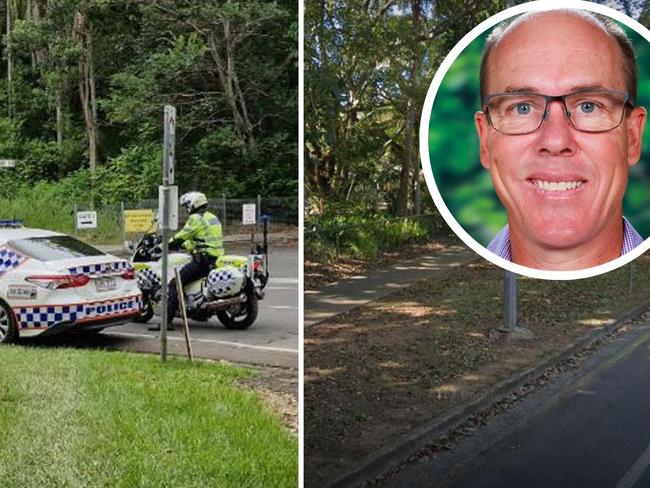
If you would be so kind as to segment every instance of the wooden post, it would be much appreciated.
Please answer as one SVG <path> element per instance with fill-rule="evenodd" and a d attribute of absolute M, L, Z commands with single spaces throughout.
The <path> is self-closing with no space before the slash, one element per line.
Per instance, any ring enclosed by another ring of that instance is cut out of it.
<path fill-rule="evenodd" d="M 174 269 L 175 274 L 176 284 L 183 325 L 183 331 L 185 339 L 187 352 L 190 363 L 193 359 L 193 355 L 192 351 L 190 338 L 189 333 L 189 328 L 187 315 L 184 296 L 183 287 L 180 278 L 180 274 L 178 268 Z"/>

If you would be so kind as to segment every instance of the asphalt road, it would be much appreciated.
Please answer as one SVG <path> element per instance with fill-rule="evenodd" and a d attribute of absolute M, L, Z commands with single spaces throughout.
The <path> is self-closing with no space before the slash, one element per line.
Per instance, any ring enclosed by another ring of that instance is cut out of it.
<path fill-rule="evenodd" d="M 269 264 L 270 280 L 266 288 L 266 296 L 260 303 L 258 318 L 252 326 L 245 330 L 227 330 L 215 319 L 210 319 L 207 323 L 190 321 L 190 334 L 194 356 L 212 359 L 221 359 L 233 362 L 282 367 L 298 369 L 299 342 L 298 323 L 298 268 L 298 256 L 297 245 L 269 246 Z M 105 329 L 96 338 L 84 337 L 57 337 L 30 341 L 47 345 L 56 345 L 80 347 L 101 347 L 143 352 L 160 352 L 160 333 L 146 330 L 149 324 L 130 323 L 125 325 Z M 170 354 L 186 354 L 186 346 L 178 318 L 175 331 L 168 332 L 168 350 Z M 249 247 L 233 243 L 226 248 L 229 254 L 247 254 Z M 160 322 L 159 317 L 154 316 L 150 323 Z"/>
<path fill-rule="evenodd" d="M 383 486 L 400 487 L 427 486 L 465 488 L 506 488 L 515 487 L 538 488 L 564 487 L 579 488 L 648 488 L 650 482 L 650 323 L 643 323 L 600 350 L 576 371 L 563 375 L 554 383 L 535 393 L 509 412 L 494 419 L 474 435 L 463 438 L 458 445 L 431 458 L 409 466 L 388 480 Z"/>

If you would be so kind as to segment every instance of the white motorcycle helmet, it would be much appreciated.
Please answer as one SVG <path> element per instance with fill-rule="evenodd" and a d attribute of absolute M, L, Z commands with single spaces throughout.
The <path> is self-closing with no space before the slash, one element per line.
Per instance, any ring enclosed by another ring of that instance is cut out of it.
<path fill-rule="evenodd" d="M 203 193 L 199 192 L 189 192 L 181 195 L 179 202 L 181 206 L 185 208 L 188 213 L 192 213 L 203 206 L 207 205 L 208 201 L 206 197 Z"/>

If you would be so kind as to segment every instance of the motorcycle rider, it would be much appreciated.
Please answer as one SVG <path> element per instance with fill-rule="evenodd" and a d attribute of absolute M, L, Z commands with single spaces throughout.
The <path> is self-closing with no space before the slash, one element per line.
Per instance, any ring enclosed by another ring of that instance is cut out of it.
<path fill-rule="evenodd" d="M 189 212 L 189 217 L 184 227 L 171 238 L 169 242 L 170 250 L 184 249 L 192 254 L 193 260 L 181 268 L 179 272 L 182 286 L 207 276 L 218 258 L 224 254 L 223 235 L 221 224 L 218 218 L 207 209 L 208 201 L 205 195 L 199 192 L 188 192 L 181 196 L 179 202 Z M 168 292 L 167 329 L 174 330 L 173 321 L 179 302 L 175 277 L 169 284 Z M 160 330 L 160 325 L 154 324 L 149 327 L 149 330 Z"/>

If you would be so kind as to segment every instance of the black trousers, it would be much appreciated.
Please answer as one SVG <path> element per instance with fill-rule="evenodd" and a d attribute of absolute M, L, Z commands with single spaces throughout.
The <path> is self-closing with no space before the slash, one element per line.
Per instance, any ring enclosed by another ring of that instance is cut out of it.
<path fill-rule="evenodd" d="M 214 265 L 215 259 L 211 257 L 196 257 L 193 261 L 182 267 L 179 271 L 180 279 L 183 286 L 193 282 L 199 279 L 207 276 Z M 179 302 L 175 277 L 169 282 L 168 295 L 168 323 L 172 322 L 178 308 Z"/>

